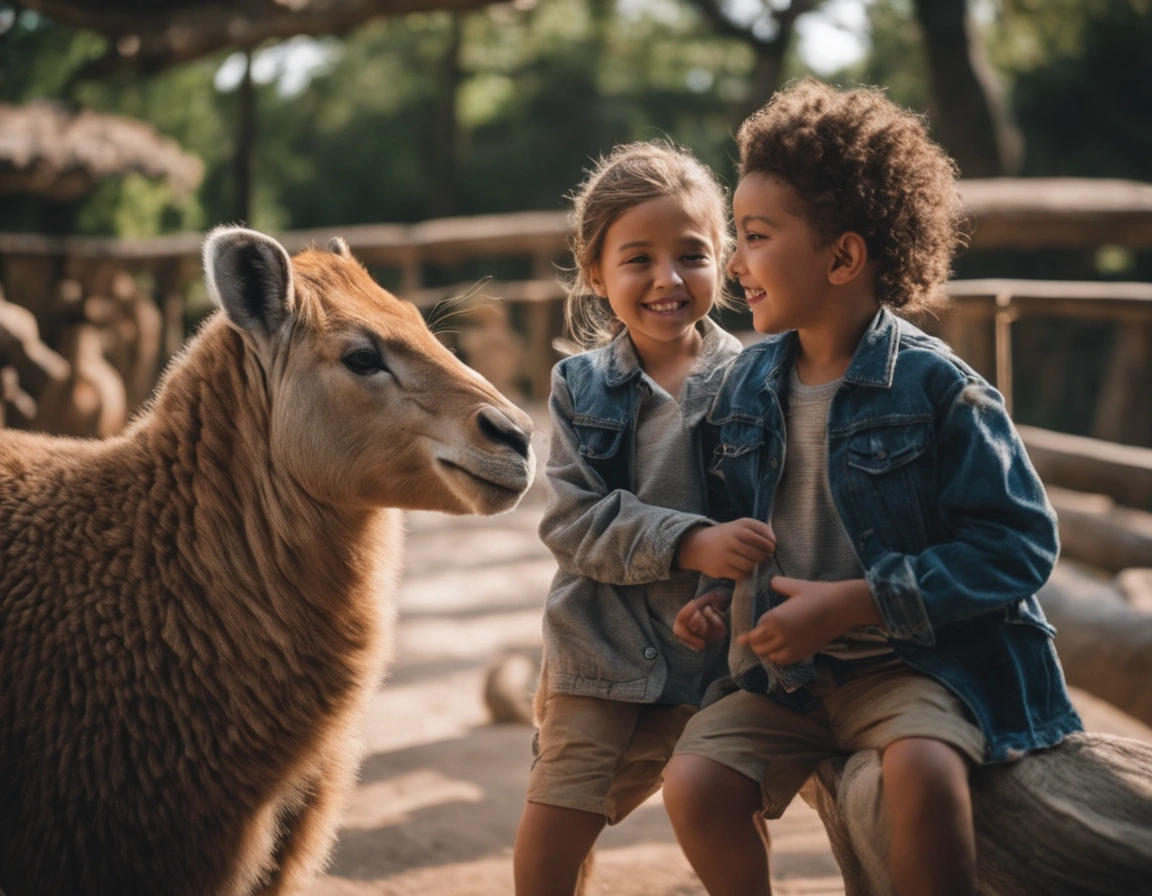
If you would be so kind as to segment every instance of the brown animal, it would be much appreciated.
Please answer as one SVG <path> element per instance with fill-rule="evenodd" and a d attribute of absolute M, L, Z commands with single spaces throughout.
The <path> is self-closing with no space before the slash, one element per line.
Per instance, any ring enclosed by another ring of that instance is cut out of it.
<path fill-rule="evenodd" d="M 9 896 L 95 894 L 206 896 L 299 893 L 324 864 L 359 763 L 358 728 L 390 652 L 390 591 L 399 571 L 402 508 L 489 514 L 514 507 L 533 476 L 529 418 L 439 344 L 415 308 L 379 288 L 340 242 L 290 258 L 278 242 L 252 231 L 226 227 L 210 233 L 203 250 L 208 288 L 221 307 L 171 366 L 150 406 L 124 433 L 106 441 L 64 439 L 13 431 L 0 432 L 0 888 Z"/>

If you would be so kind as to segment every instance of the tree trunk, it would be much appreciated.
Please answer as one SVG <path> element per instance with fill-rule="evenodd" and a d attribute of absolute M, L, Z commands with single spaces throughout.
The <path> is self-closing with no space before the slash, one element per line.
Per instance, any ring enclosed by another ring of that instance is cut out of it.
<path fill-rule="evenodd" d="M 932 100 L 931 117 L 937 138 L 959 164 L 963 178 L 1004 176 L 1015 173 L 1022 154 L 1021 135 L 1009 118 L 1003 98 L 996 84 L 994 74 L 984 58 L 979 39 L 973 33 L 966 0 L 916 0 L 916 13 L 923 35 L 931 80 Z"/>
<path fill-rule="evenodd" d="M 433 120 L 431 180 L 433 187 L 430 209 L 434 217 L 450 216 L 458 213 L 457 152 L 458 130 L 457 98 L 462 75 L 460 62 L 464 14 L 454 11 L 450 16 L 450 37 L 438 71 L 436 106 Z"/>

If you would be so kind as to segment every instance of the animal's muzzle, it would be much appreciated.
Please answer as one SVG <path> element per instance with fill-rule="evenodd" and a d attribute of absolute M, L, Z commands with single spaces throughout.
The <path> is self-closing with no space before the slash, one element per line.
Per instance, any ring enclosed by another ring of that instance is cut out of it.
<path fill-rule="evenodd" d="M 512 448 L 521 457 L 527 459 L 530 452 L 530 431 L 518 425 L 504 412 L 495 406 L 487 405 L 478 411 L 476 417 L 478 426 L 482 434 L 491 442 Z"/>

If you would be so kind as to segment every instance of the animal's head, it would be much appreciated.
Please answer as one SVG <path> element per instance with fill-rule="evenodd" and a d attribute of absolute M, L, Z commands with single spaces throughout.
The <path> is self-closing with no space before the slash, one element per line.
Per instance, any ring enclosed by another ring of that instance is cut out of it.
<path fill-rule="evenodd" d="M 291 259 L 280 243 L 260 233 L 234 226 L 212 230 L 203 246 L 207 287 L 257 363 L 269 401 L 272 461 L 315 497 L 332 503 L 439 510 L 454 513 L 492 513 L 513 508 L 532 480 L 535 462 L 530 442 L 531 419 L 443 346 L 428 329 L 418 309 L 378 286 L 340 240 L 332 240 L 327 250 L 309 249 Z"/>

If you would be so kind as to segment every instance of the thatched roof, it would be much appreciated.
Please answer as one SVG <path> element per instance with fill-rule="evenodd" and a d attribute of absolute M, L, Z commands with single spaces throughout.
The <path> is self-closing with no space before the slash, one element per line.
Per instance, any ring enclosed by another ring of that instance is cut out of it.
<path fill-rule="evenodd" d="M 175 142 L 161 135 L 150 125 L 130 118 L 83 110 L 73 111 L 60 104 L 42 100 L 20 106 L 0 104 L 0 193 L 30 193 L 56 200 L 76 199 L 88 193 L 103 179 L 134 172 L 165 181 L 177 192 L 186 194 L 198 186 L 203 175 L 203 166 L 200 160 L 183 152 Z"/>

